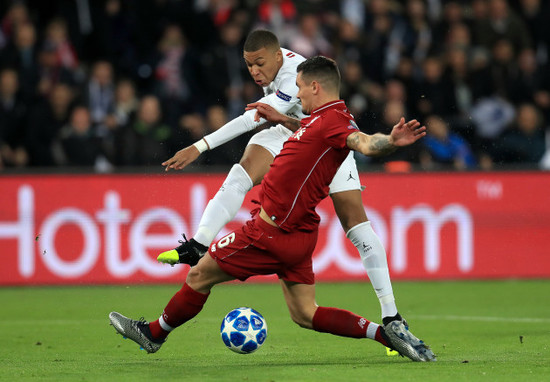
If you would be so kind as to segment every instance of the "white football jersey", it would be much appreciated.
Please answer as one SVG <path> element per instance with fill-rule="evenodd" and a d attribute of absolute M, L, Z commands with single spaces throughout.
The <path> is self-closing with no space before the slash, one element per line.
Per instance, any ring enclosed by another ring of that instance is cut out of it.
<path fill-rule="evenodd" d="M 304 57 L 287 49 L 281 48 L 283 56 L 283 64 L 273 81 L 267 86 L 263 88 L 264 96 L 259 102 L 267 103 L 280 112 L 297 119 L 301 119 L 307 116 L 302 111 L 301 103 L 297 97 L 298 89 L 296 85 L 297 67 L 301 62 L 305 61 Z"/>

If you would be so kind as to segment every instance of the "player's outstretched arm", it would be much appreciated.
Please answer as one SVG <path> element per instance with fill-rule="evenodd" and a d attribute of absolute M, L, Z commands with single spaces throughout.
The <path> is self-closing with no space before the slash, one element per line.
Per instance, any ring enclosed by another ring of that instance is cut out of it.
<path fill-rule="evenodd" d="M 372 135 L 368 135 L 361 132 L 355 132 L 349 135 L 347 139 L 347 146 L 351 149 L 368 156 L 380 156 L 387 155 L 394 151 L 399 147 L 407 146 L 417 141 L 421 138 L 426 135 L 426 127 L 421 125 L 417 120 L 412 120 L 407 122 L 402 118 L 393 128 L 390 135 L 378 133 Z"/>
<path fill-rule="evenodd" d="M 273 124 L 281 124 L 291 131 L 297 131 L 300 127 L 300 120 L 290 117 L 281 113 L 271 106 L 267 104 L 259 102 L 247 104 L 246 111 L 256 109 L 256 113 L 254 119 L 257 123 L 262 117 Z"/>
<path fill-rule="evenodd" d="M 173 156 L 161 164 L 165 167 L 165 171 L 169 171 L 171 169 L 177 170 L 181 170 L 194 161 L 198 158 L 201 153 L 196 145 L 191 145 L 179 151 Z M 198 142 L 205 142 L 204 140 Z M 206 143 L 203 144 L 207 145 Z"/>

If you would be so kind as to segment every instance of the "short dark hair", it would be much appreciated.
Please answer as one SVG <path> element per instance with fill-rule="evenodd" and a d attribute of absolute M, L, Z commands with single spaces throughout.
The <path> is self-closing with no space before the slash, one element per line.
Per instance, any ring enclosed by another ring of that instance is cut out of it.
<path fill-rule="evenodd" d="M 315 80 L 328 90 L 333 90 L 339 93 L 341 77 L 338 67 L 335 61 L 329 58 L 322 56 L 316 56 L 308 59 L 299 64 L 297 68 L 297 73 L 301 72 L 303 80 L 311 82 Z"/>
<path fill-rule="evenodd" d="M 250 33 L 247 37 L 244 44 L 244 51 L 249 52 L 254 52 L 259 50 L 263 48 L 272 48 L 279 49 L 280 47 L 278 39 L 275 34 L 267 30 L 263 30 L 259 29 L 261 30 L 256 30 Z"/>

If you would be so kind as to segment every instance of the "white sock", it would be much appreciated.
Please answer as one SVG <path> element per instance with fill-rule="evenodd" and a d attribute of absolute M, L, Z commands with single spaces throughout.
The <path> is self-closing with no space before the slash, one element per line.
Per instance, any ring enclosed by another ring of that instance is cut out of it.
<path fill-rule="evenodd" d="M 245 170 L 240 164 L 235 164 L 231 169 L 221 187 L 214 197 L 209 202 L 203 214 L 199 223 L 199 227 L 193 238 L 198 242 L 208 247 L 223 227 L 233 219 L 239 210 L 244 200 L 246 193 L 253 187 L 253 183 L 250 177 Z"/>
<path fill-rule="evenodd" d="M 164 331 L 170 332 L 174 330 L 174 328 L 167 324 L 162 314 L 159 318 L 159 324 Z"/>
<path fill-rule="evenodd" d="M 382 318 L 396 315 L 397 311 L 388 269 L 386 254 L 385 250 L 379 238 L 373 230 L 370 221 L 359 224 L 351 228 L 346 235 L 352 242 L 359 252 L 363 265 L 366 270 L 372 285 L 380 302 L 382 313 Z"/>

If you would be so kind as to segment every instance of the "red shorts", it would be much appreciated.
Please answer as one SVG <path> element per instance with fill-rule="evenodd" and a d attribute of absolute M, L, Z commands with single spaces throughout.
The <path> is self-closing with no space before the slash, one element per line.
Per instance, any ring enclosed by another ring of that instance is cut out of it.
<path fill-rule="evenodd" d="M 209 254 L 215 260 L 224 272 L 242 281 L 251 276 L 277 274 L 279 278 L 288 281 L 306 284 L 314 284 L 314 274 L 312 268 L 312 256 L 317 240 L 318 231 L 308 232 L 297 232 L 289 233 L 270 225 L 257 216 L 249 221 L 239 229 L 223 237 L 209 248 Z"/>

